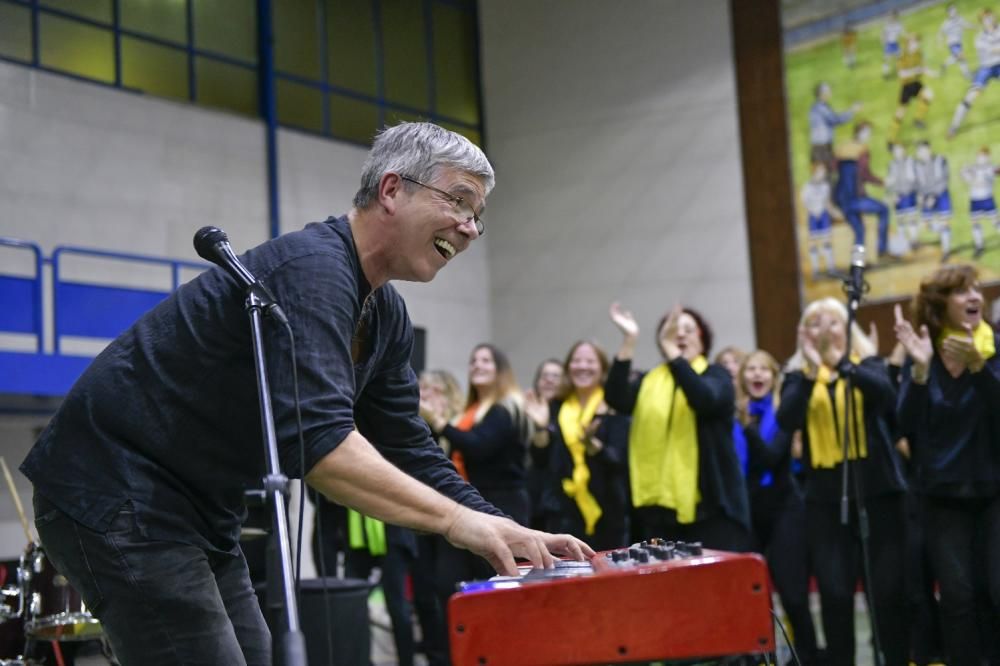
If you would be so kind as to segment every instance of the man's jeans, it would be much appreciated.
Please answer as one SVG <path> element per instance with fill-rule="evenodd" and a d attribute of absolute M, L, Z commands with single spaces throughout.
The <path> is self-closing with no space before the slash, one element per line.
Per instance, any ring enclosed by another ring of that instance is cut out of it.
<path fill-rule="evenodd" d="M 152 541 L 142 536 L 130 504 L 125 505 L 105 533 L 95 532 L 78 523 L 37 493 L 34 498 L 36 525 L 45 553 L 55 568 L 67 578 L 79 592 L 89 611 L 100 621 L 117 659 L 125 666 L 235 665 L 266 666 L 271 663 L 270 637 L 252 587 L 243 555 L 235 556 L 210 552 L 194 546 L 164 541 Z"/>

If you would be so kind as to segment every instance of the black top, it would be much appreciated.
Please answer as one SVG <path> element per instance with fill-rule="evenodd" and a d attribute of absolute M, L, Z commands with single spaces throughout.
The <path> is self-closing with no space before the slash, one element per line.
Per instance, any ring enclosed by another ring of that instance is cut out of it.
<path fill-rule="evenodd" d="M 603 510 L 595 529 L 598 534 L 612 534 L 624 528 L 629 510 L 630 500 L 628 461 L 628 440 L 631 418 L 611 412 L 593 417 L 597 422 L 594 435 L 604 445 L 596 454 L 584 456 L 590 475 L 588 490 Z M 583 532 L 583 519 L 575 500 L 565 494 L 561 480 L 573 478 L 574 463 L 558 421 L 558 416 L 563 402 L 555 399 L 550 405 L 549 445 L 545 447 L 532 447 L 532 456 L 536 464 L 545 470 L 545 482 L 541 499 L 541 510 L 549 515 L 572 516 L 580 527 L 578 537 L 589 540 Z"/>
<path fill-rule="evenodd" d="M 859 470 L 863 496 L 873 496 L 905 491 L 906 486 L 894 448 L 894 440 L 890 422 L 891 412 L 895 403 L 896 393 L 883 361 L 874 355 L 855 365 L 847 363 L 841 366 L 842 371 L 853 371 L 855 388 L 862 392 L 867 450 L 867 457 L 856 461 L 852 469 Z M 800 371 L 792 371 L 785 374 L 782 386 L 781 400 L 777 415 L 779 426 L 787 432 L 801 431 L 803 446 L 803 471 L 805 479 L 805 494 L 807 501 L 839 501 L 842 496 L 842 462 L 831 468 L 813 468 L 806 420 L 808 407 L 815 380 L 809 379 Z M 849 488 L 850 497 L 854 496 L 853 488 Z M 830 383 L 831 392 L 835 383 Z"/>
<path fill-rule="evenodd" d="M 517 423 L 509 409 L 498 403 L 490 407 L 479 422 L 466 432 L 448 424 L 440 434 L 449 441 L 453 449 L 462 453 L 470 483 L 479 490 L 526 488 L 526 459 L 528 443 L 528 436 L 521 424 Z"/>
<path fill-rule="evenodd" d="M 908 361 L 904 366 L 898 401 L 898 419 L 909 437 L 916 466 L 916 482 L 919 489 L 927 494 L 950 496 L 988 496 L 1000 492 L 1000 353 L 987 360 L 983 369 L 976 373 L 965 371 L 957 377 L 952 377 L 936 354 L 931 361 L 927 384 L 921 385 L 912 382 L 912 362 Z M 1000 336 L 994 334 L 995 343 L 1000 349 Z"/>
<path fill-rule="evenodd" d="M 749 461 L 747 473 L 747 484 L 752 506 L 759 499 L 800 492 L 792 474 L 791 463 L 791 451 L 792 435 L 779 427 L 768 440 L 764 438 L 757 423 L 752 422 L 742 427 L 749 449 Z"/>
<path fill-rule="evenodd" d="M 241 287 L 223 270 L 214 267 L 183 286 L 141 318 L 97 356 L 72 389 L 20 468 L 40 493 L 86 527 L 103 532 L 125 501 L 134 503 L 141 526 L 151 538 L 177 541 L 234 553 L 243 516 L 242 491 L 260 486 L 265 463 L 248 320 Z M 372 291 L 362 272 L 347 218 L 332 218 L 257 246 L 242 257 L 246 267 L 269 287 L 287 315 L 295 335 L 305 445 L 304 464 L 300 464 L 287 333 L 275 321 L 265 320 L 265 343 L 281 466 L 288 476 L 298 477 L 338 446 L 356 426 L 395 465 L 471 508 L 495 512 L 452 468 L 418 415 L 418 386 L 409 363 L 414 334 L 402 299 L 390 284 Z M 351 343 L 366 300 L 367 354 L 354 364 Z"/>
<path fill-rule="evenodd" d="M 721 366 L 712 363 L 700 376 L 682 356 L 667 363 L 674 378 L 675 386 L 684 392 L 689 405 L 696 414 L 698 447 L 700 501 L 697 508 L 697 519 L 705 518 L 720 510 L 726 515 L 750 529 L 749 508 L 746 485 L 732 438 L 732 429 L 735 399 L 731 374 Z M 624 361 L 616 358 L 611 366 L 605 388 L 605 398 L 609 406 L 623 414 L 632 414 L 644 374 L 638 374 L 630 380 L 631 361 Z"/>

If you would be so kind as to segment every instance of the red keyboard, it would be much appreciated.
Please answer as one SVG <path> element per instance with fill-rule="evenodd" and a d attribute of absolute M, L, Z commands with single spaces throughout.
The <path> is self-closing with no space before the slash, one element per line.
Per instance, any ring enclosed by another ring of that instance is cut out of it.
<path fill-rule="evenodd" d="M 465 584 L 450 600 L 448 609 L 452 663 L 456 666 L 541 666 L 603 664 L 650 660 L 704 658 L 775 651 L 767 566 L 762 556 L 701 549 L 700 545 L 654 539 L 628 548 L 599 553 L 587 562 L 560 561 L 554 570 L 535 570 L 522 566 L 519 577 L 495 577 L 488 581 Z"/>

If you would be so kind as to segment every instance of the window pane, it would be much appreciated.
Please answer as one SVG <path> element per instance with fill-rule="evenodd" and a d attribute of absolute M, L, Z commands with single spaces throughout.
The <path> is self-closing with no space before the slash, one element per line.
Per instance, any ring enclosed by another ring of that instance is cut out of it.
<path fill-rule="evenodd" d="M 193 0 L 195 47 L 219 53 L 250 62 L 256 63 L 257 26 L 255 0 Z"/>
<path fill-rule="evenodd" d="M 123 28 L 140 32 L 164 39 L 186 44 L 187 40 L 186 13 L 186 3 L 182 1 L 144 0 L 120 0 L 120 21 Z"/>
<path fill-rule="evenodd" d="M 242 114 L 254 116 L 258 115 L 257 80 L 256 71 L 249 69 L 230 65 L 199 56 L 196 60 L 197 100 L 198 104 L 232 110 Z"/>
<path fill-rule="evenodd" d="M 114 83 L 113 40 L 111 31 L 92 27 L 70 20 L 43 14 L 39 17 L 40 60 L 42 65 L 81 76 L 109 83 Z"/>
<path fill-rule="evenodd" d="M 274 32 L 274 57 L 275 67 L 278 71 L 290 73 L 312 80 L 321 81 L 319 42 L 321 37 L 317 0 L 283 0 L 273 5 Z"/>
<path fill-rule="evenodd" d="M 288 81 L 278 79 L 276 85 L 278 122 L 284 125 L 294 126 L 320 133 L 322 132 L 322 92 L 317 89 Z"/>
<path fill-rule="evenodd" d="M 377 96 L 376 60 L 374 22 L 370 0 L 326 0 L 328 78 L 328 82 L 373 97 Z"/>
<path fill-rule="evenodd" d="M 123 36 L 122 41 L 122 74 L 124 86 L 139 89 L 156 95 L 178 99 L 187 100 L 189 96 L 189 88 L 186 52 Z"/>
<path fill-rule="evenodd" d="M 455 132 L 467 138 L 479 147 L 483 147 L 481 134 L 476 130 L 461 126 L 449 123 L 441 122 L 440 125 L 445 128 Z"/>
<path fill-rule="evenodd" d="M 474 13 L 436 2 L 433 7 L 435 113 L 472 124 L 479 124 L 478 89 L 476 79 L 476 35 L 477 27 Z"/>
<path fill-rule="evenodd" d="M 423 13 L 423 3 L 410 0 L 382 0 L 381 7 L 385 96 L 388 100 L 420 109 L 429 109 L 426 39 L 426 28 Z"/>
<path fill-rule="evenodd" d="M 25 61 L 30 61 L 32 57 L 31 45 L 30 13 L 27 8 L 5 4 L 0 4 L 0 55 Z"/>
<path fill-rule="evenodd" d="M 336 137 L 351 140 L 359 143 L 370 144 L 377 129 L 378 117 L 377 105 L 337 95 L 330 95 L 329 101 L 330 107 L 330 120 L 331 134 Z"/>
<path fill-rule="evenodd" d="M 49 7 L 89 19 L 106 23 L 111 24 L 113 18 L 111 0 L 42 0 L 41 5 L 44 7 Z"/>

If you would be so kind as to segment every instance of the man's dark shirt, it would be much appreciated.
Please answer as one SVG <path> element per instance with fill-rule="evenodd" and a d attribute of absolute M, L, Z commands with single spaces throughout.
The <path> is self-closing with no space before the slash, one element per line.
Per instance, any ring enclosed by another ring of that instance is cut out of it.
<path fill-rule="evenodd" d="M 40 493 L 87 528 L 103 532 L 124 503 L 132 501 L 146 536 L 235 553 L 243 514 L 243 490 L 260 486 L 265 464 L 249 327 L 242 290 L 222 269 L 212 268 L 184 286 L 140 319 L 97 357 L 73 387 L 21 467 Z M 303 466 L 299 457 L 288 335 L 276 321 L 265 320 L 265 345 L 282 471 L 297 478 L 340 444 L 356 427 L 396 466 L 467 506 L 502 516 L 456 474 L 418 415 L 418 382 L 409 364 L 414 334 L 402 299 L 390 284 L 372 291 L 363 274 L 346 218 L 331 218 L 251 249 L 242 259 L 249 270 L 267 285 L 287 315 L 295 335 L 305 448 Z M 353 348 L 367 355 L 352 361 L 352 339 L 357 329 L 366 332 Z"/>

